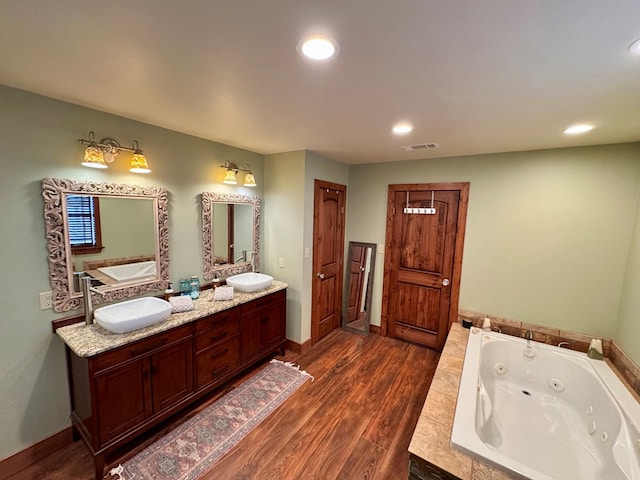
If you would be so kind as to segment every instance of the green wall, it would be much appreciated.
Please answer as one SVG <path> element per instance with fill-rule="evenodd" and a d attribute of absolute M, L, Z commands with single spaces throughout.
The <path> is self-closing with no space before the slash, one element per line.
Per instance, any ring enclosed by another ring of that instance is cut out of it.
<path fill-rule="evenodd" d="M 66 316 L 39 309 L 38 292 L 50 291 L 41 189 L 42 177 L 52 177 L 145 185 L 166 186 L 169 192 L 169 241 L 170 275 L 174 284 L 181 277 L 198 274 L 202 280 L 201 191 L 212 191 L 263 195 L 264 159 L 261 155 L 170 131 L 14 89 L 0 86 L 0 183 L 2 230 L 0 237 L 0 261 L 3 273 L 0 279 L 2 313 L 0 322 L 0 460 L 5 458 L 68 426 L 69 404 L 63 344 L 51 331 L 51 320 Z M 97 138 L 114 137 L 123 145 L 130 145 L 133 138 L 138 140 L 148 159 L 152 174 L 138 175 L 128 172 L 127 154 L 122 154 L 107 171 L 97 171 L 80 166 L 84 148 L 75 139 L 87 136 L 88 130 L 94 130 Z M 222 185 L 224 170 L 219 167 L 226 160 L 251 166 L 259 186 L 253 189 Z"/>
<path fill-rule="evenodd" d="M 281 154 L 267 155 L 265 161 L 265 199 L 266 225 L 265 258 L 274 277 L 287 282 L 289 286 L 287 294 L 287 338 L 299 343 L 303 343 L 311 338 L 311 298 L 313 235 L 314 180 L 318 179 L 347 185 L 348 179 L 348 166 L 309 151 L 296 151 Z M 285 269 L 278 268 L 278 260 L 281 256 L 285 262 Z M 310 254 L 307 258 L 304 252 L 308 249 Z"/>
<path fill-rule="evenodd" d="M 622 300 L 615 339 L 618 344 L 636 363 L 640 365 L 640 195 L 635 211 L 635 226 L 633 235 L 631 240 L 622 293 Z"/>
<path fill-rule="evenodd" d="M 636 206 L 640 181 L 640 144 L 616 145 L 450 158 L 352 166 L 350 170 L 348 214 L 348 240 L 385 243 L 387 185 L 393 183 L 471 182 L 462 274 L 460 308 L 611 338 L 616 334 L 622 287 L 636 214 Z M 372 323 L 379 324 L 380 318 L 383 255 L 377 255 Z M 634 314 L 636 325 L 639 311 L 637 304 L 622 326 L 640 339 L 640 328 L 632 326 Z M 636 246 L 635 265 L 628 269 L 628 276 L 636 279 L 636 293 L 638 272 Z"/>

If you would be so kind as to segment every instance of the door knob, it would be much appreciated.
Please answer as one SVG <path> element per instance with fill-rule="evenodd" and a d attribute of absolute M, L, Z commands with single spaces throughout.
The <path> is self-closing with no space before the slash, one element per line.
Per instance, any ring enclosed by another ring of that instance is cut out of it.
<path fill-rule="evenodd" d="M 450 282 L 449 279 L 443 279 L 442 284 L 444 286 L 448 286 Z"/>
<path fill-rule="evenodd" d="M 317 273 L 317 277 L 321 279 L 324 279 L 325 277 L 326 276 L 322 273 Z"/>

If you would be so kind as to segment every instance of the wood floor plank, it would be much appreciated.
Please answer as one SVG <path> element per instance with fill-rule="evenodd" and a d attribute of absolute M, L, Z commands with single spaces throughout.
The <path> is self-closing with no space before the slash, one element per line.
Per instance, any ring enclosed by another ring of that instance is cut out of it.
<path fill-rule="evenodd" d="M 408 445 L 420 412 L 439 357 L 434 351 L 378 335 L 364 336 L 336 329 L 304 355 L 288 351 L 282 360 L 295 362 L 316 378 L 313 382 L 308 381 L 203 476 L 203 480 L 245 480 L 356 479 L 391 480 L 408 478 Z M 93 471 L 91 458 L 84 444 L 77 442 L 12 476 L 9 480 L 91 480 Z M 132 456 L 149 443 L 192 416 L 264 366 L 260 364 L 255 370 L 229 383 L 204 403 L 178 419 L 158 429 L 151 438 L 133 445 L 116 460 L 116 464 Z"/>

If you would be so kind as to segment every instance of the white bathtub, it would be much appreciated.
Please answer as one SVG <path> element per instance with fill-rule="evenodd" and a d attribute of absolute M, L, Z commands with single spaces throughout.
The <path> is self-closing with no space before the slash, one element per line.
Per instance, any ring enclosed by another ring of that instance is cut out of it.
<path fill-rule="evenodd" d="M 148 277 L 156 275 L 156 261 L 143 261 L 145 262 L 140 262 L 104 267 L 99 267 L 97 270 L 105 274 L 118 281 L 124 281 Z"/>
<path fill-rule="evenodd" d="M 640 406 L 604 361 L 592 360 L 584 354 L 496 333 L 487 333 L 472 327 L 466 351 L 451 440 L 453 446 L 504 470 L 514 477 L 536 480 L 562 479 L 581 480 L 614 480 L 623 479 L 640 480 Z"/>

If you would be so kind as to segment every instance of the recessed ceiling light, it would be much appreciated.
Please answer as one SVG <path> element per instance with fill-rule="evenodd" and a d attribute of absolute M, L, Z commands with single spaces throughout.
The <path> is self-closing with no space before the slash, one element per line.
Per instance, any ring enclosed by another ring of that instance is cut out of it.
<path fill-rule="evenodd" d="M 640 38 L 639 38 L 632 42 L 628 48 L 631 53 L 633 54 L 640 55 Z"/>
<path fill-rule="evenodd" d="M 590 131 L 594 128 L 592 125 L 584 124 L 576 124 L 565 129 L 563 132 L 568 135 L 573 135 L 582 134 Z"/>
<path fill-rule="evenodd" d="M 392 131 L 394 134 L 399 135 L 404 135 L 408 134 L 413 130 L 413 126 L 411 124 L 407 123 L 400 123 L 393 126 Z"/>
<path fill-rule="evenodd" d="M 332 38 L 320 35 L 313 35 L 304 38 L 297 44 L 297 50 L 299 53 L 307 58 L 314 60 L 326 60 L 334 57 L 338 55 L 340 51 L 340 45 Z"/>

